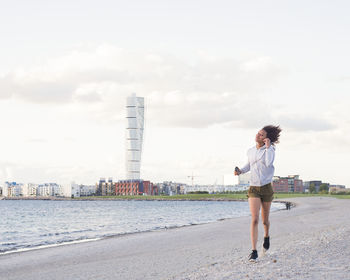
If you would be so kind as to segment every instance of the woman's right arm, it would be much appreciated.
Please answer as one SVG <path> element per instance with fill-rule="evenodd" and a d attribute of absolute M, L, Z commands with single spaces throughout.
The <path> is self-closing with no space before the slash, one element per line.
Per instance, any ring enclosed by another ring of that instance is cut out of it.
<path fill-rule="evenodd" d="M 250 171 L 250 164 L 248 161 L 248 163 L 241 168 L 240 167 L 241 174 L 242 174 L 246 173 Z"/>

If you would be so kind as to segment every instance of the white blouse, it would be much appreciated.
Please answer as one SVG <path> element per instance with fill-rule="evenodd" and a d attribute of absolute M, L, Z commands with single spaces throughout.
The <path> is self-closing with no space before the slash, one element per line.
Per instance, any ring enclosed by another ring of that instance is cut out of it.
<path fill-rule="evenodd" d="M 272 144 L 268 149 L 265 145 L 259 149 L 255 146 L 249 149 L 247 153 L 248 159 L 248 163 L 244 167 L 240 168 L 241 172 L 244 173 L 251 171 L 251 175 L 250 186 L 262 186 L 266 184 L 271 183 L 274 175 L 274 168 L 273 164 L 275 156 L 275 148 Z"/>

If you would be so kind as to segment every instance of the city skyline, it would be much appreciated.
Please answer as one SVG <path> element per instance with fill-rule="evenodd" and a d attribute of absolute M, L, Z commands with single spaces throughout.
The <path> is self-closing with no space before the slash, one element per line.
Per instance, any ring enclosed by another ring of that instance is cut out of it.
<path fill-rule="evenodd" d="M 230 1 L 202 2 L 193 1 L 161 2 L 157 1 L 116 3 L 107 0 L 84 2 L 60 1 L 51 6 L 40 0 L 29 3 L 13 1 L 0 11 L 0 22 L 2 50 L 0 54 L 0 123 L 2 130 L 0 141 L 0 181 L 68 183 L 74 181 L 88 184 L 103 176 L 123 179 L 125 175 L 125 100 L 133 91 L 145 98 L 145 129 L 141 171 L 143 178 L 156 182 L 171 180 L 191 184 L 190 176 L 194 174 L 196 184 L 222 183 L 224 177 L 232 174 L 235 166 L 242 166 L 246 160 L 246 151 L 253 145 L 256 132 L 266 124 L 278 124 L 282 126 L 281 142 L 276 147 L 275 174 L 299 174 L 305 180 L 320 180 L 350 186 L 350 176 L 345 169 L 350 151 L 350 115 L 348 111 L 350 82 L 348 50 L 350 43 L 346 36 L 350 21 L 346 14 L 350 4 L 345 1 L 337 1 L 332 4 L 295 1 L 283 1 L 239 3 Z"/>

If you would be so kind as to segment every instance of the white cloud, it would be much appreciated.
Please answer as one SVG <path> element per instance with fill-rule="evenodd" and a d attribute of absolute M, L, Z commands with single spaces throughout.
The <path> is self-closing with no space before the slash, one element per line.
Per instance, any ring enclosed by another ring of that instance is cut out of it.
<path fill-rule="evenodd" d="M 231 127 L 258 127 L 266 123 L 277 123 L 287 128 L 303 131 L 311 130 L 315 131 L 335 129 L 335 125 L 322 117 L 303 116 L 284 111 L 275 111 L 272 98 L 266 98 L 268 94 L 265 89 L 273 86 L 286 71 L 274 63 L 271 57 L 263 56 L 250 57 L 245 59 L 222 58 L 200 53 L 193 63 L 188 63 L 169 54 L 158 54 L 150 52 L 131 51 L 105 44 L 89 50 L 76 50 L 66 55 L 49 60 L 45 63 L 31 68 L 13 70 L 0 79 L 0 93 L 2 98 L 15 98 L 34 103 L 45 103 L 53 105 L 70 105 L 74 111 L 90 111 L 90 118 L 104 122 L 123 120 L 125 97 L 132 92 L 146 97 L 148 120 L 157 125 L 184 127 L 206 127 L 216 124 L 221 124 Z"/>
<path fill-rule="evenodd" d="M 259 89 L 273 82 L 279 76 L 277 67 L 269 57 L 257 57 L 242 61 L 229 58 L 213 58 L 209 59 L 199 56 L 195 62 L 190 64 L 171 55 L 128 51 L 109 45 L 103 45 L 91 50 L 73 51 L 68 55 L 48 60 L 45 64 L 26 69 L 18 69 L 12 71 L 0 80 L 0 90 L 3 98 L 15 98 L 35 103 L 61 104 L 72 104 L 91 103 L 95 104 L 95 116 L 104 116 L 109 115 L 111 119 L 122 118 L 122 114 L 118 113 L 123 109 L 126 95 L 134 92 L 149 99 L 149 118 L 156 120 L 160 124 L 171 126 L 204 127 L 219 123 L 225 123 L 243 117 L 249 118 L 249 106 L 259 95 Z"/>
<path fill-rule="evenodd" d="M 304 116 L 290 114 L 279 117 L 278 120 L 281 125 L 293 130 L 302 131 L 323 131 L 332 130 L 336 128 L 337 126 L 328 120 L 311 116 Z"/>

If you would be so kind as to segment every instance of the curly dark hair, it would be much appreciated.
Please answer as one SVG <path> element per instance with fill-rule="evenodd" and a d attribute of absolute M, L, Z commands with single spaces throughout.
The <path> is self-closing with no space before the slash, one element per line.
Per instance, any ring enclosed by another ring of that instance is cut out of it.
<path fill-rule="evenodd" d="M 262 128 L 267 134 L 267 138 L 269 138 L 270 139 L 272 144 L 279 143 L 279 139 L 282 129 L 278 126 L 269 125 Z"/>

